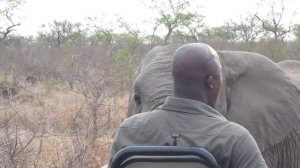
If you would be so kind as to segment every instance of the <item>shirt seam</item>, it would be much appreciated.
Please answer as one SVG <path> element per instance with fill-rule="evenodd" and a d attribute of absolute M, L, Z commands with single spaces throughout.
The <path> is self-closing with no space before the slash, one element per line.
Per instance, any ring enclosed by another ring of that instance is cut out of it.
<path fill-rule="evenodd" d="M 153 130 L 167 132 L 167 133 L 172 132 L 176 132 L 176 131 L 192 134 L 199 134 L 207 136 L 218 135 L 233 135 L 238 137 L 239 138 L 245 134 L 245 132 L 237 133 L 232 133 L 222 132 L 221 134 L 217 133 L 219 134 L 208 134 L 204 133 L 201 131 L 195 131 L 185 130 L 181 130 L 173 129 L 175 130 L 169 129 L 171 130 L 167 129 L 169 130 L 159 127 L 161 128 L 155 128 L 148 126 L 136 126 L 132 127 L 128 126 L 121 126 L 120 129 L 129 129 L 127 130 L 133 129 L 148 128 Z"/>
<path fill-rule="evenodd" d="M 226 119 L 222 116 L 211 113 L 209 114 L 202 114 L 200 113 L 196 114 L 196 112 L 192 112 L 179 110 L 175 110 L 171 108 L 158 108 L 161 110 L 165 110 L 163 111 L 170 112 L 170 111 L 173 112 L 180 113 L 186 115 L 195 115 L 208 117 L 213 118 L 225 120 Z"/>
<path fill-rule="evenodd" d="M 168 96 L 166 101 L 161 107 L 160 105 L 159 109 L 167 111 L 168 110 L 178 112 L 191 114 L 198 115 L 203 115 L 210 116 L 212 117 L 225 119 L 225 117 L 220 113 L 211 107 L 206 107 L 204 106 L 208 106 L 208 105 L 203 103 L 199 101 L 199 102 L 195 100 L 190 100 L 192 101 L 196 101 L 194 102 L 201 103 L 204 107 L 202 107 L 206 109 L 208 113 L 204 112 L 206 114 L 202 114 L 199 112 L 197 111 L 203 111 L 201 110 L 200 110 L 198 106 L 196 105 L 191 104 L 189 101 L 186 101 L 189 99 L 183 99 L 170 96 Z M 189 111 L 189 112 L 179 107 L 176 107 L 176 104 L 175 107 L 176 108 L 173 108 L 174 104 L 167 101 L 167 100 L 172 99 L 180 99 L 180 102 L 185 101 L 190 104 L 190 107 L 195 110 Z M 179 109 L 179 110 L 176 109 L 180 108 Z M 166 103 L 167 102 L 169 103 Z M 215 111 L 212 111 L 213 110 Z"/>

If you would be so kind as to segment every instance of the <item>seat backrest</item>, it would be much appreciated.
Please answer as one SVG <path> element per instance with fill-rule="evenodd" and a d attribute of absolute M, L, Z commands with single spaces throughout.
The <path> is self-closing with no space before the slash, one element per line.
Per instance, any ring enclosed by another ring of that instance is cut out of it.
<path fill-rule="evenodd" d="M 189 168 L 218 168 L 218 165 L 214 157 L 206 150 L 202 148 L 190 147 L 168 146 L 130 146 L 132 147 L 127 147 L 119 151 L 114 157 L 111 164 L 111 168 L 182 168 L 180 167 Z"/>
<path fill-rule="evenodd" d="M 177 163 L 163 162 L 165 163 L 154 162 L 148 163 L 150 162 L 136 162 L 138 163 L 134 163 L 124 167 L 127 168 L 209 168 L 208 166 L 201 163 L 188 162 L 184 163 Z"/>

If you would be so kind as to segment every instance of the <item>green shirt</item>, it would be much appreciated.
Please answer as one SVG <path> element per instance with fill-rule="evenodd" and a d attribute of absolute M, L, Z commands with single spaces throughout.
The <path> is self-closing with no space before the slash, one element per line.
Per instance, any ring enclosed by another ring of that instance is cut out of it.
<path fill-rule="evenodd" d="M 174 97 L 168 97 L 163 105 L 153 111 L 134 115 L 123 122 L 120 127 L 112 145 L 110 162 L 115 153 L 126 146 L 149 145 L 173 145 L 175 140 L 172 136 L 178 136 L 177 141 L 176 140 L 177 146 L 184 146 L 201 147 L 207 149 L 216 159 L 222 168 L 263 168 L 267 166 L 255 141 L 249 132 L 243 127 L 224 118 L 221 114 L 211 107 L 201 102 L 193 100 Z"/>

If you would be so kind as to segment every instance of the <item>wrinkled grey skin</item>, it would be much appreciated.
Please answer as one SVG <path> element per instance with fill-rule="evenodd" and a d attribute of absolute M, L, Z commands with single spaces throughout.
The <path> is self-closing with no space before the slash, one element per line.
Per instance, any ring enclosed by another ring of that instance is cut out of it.
<path fill-rule="evenodd" d="M 255 53 L 227 51 L 219 51 L 220 60 L 223 67 L 223 84 L 218 99 L 216 109 L 224 115 L 229 120 L 233 121 L 242 125 L 249 130 L 257 142 L 260 149 L 269 167 L 296 168 L 300 168 L 300 105 L 299 90 L 291 81 L 287 74 L 277 65 L 266 57 Z M 163 104 L 165 98 L 173 93 L 173 88 L 171 72 L 172 54 L 180 45 L 171 45 L 173 46 L 157 47 L 151 50 L 144 58 L 137 70 L 134 76 L 133 87 L 129 102 L 128 116 L 138 113 L 152 110 Z"/>

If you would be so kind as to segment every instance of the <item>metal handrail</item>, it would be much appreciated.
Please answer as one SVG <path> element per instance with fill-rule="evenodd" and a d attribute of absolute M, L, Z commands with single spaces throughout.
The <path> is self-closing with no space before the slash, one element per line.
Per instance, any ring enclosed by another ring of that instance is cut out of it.
<path fill-rule="evenodd" d="M 171 160 L 176 156 L 193 156 L 191 157 L 182 157 L 188 159 L 186 160 L 181 158 L 181 161 L 185 162 L 195 158 L 195 156 L 203 160 L 203 164 L 204 163 L 211 168 L 219 168 L 218 164 L 216 160 L 212 154 L 206 150 L 202 148 L 194 147 L 169 146 L 168 146 L 132 146 L 121 149 L 113 158 L 111 164 L 111 168 L 122 168 L 127 165 L 126 160 L 134 156 L 147 156 L 148 160 L 148 161 L 153 162 L 157 161 L 161 162 L 164 161 L 166 162 Z M 139 162 L 147 160 L 145 157 L 140 158 L 142 159 L 134 159 Z M 196 160 L 195 162 L 199 161 Z M 153 158 L 150 157 L 153 156 Z"/>

